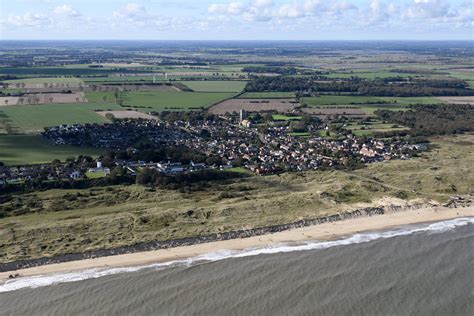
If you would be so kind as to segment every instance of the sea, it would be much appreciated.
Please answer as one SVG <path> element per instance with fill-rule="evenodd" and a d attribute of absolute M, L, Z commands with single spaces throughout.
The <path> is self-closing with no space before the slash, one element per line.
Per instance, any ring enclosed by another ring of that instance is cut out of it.
<path fill-rule="evenodd" d="M 337 240 L 274 245 L 270 247 L 249 249 L 238 251 L 221 251 L 183 260 L 140 267 L 85 271 L 14 279 L 0 285 L 0 315 L 365 315 L 474 315 L 474 217 L 465 217 L 439 222 L 404 226 L 384 231 L 373 231 L 342 237 Z"/>

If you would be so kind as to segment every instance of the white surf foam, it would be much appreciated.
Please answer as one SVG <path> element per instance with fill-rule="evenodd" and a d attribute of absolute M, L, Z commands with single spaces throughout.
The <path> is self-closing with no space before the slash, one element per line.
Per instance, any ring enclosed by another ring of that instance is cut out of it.
<path fill-rule="evenodd" d="M 92 279 L 121 273 L 134 272 L 146 269 L 163 269 L 168 267 L 182 265 L 189 266 L 201 262 L 210 262 L 233 258 L 238 258 L 254 256 L 262 254 L 271 254 L 323 249 L 354 244 L 364 243 L 380 239 L 386 239 L 400 236 L 404 236 L 422 232 L 435 233 L 439 233 L 447 231 L 470 224 L 474 224 L 474 217 L 460 218 L 429 224 L 403 227 L 399 229 L 386 231 L 355 234 L 347 238 L 333 241 L 308 241 L 302 244 L 276 244 L 268 247 L 254 248 L 237 251 L 226 250 L 208 253 L 187 259 L 149 265 L 123 268 L 97 269 L 91 269 L 75 272 L 27 277 L 9 280 L 0 285 L 0 293 L 13 291 L 25 288 L 34 288 L 63 283 L 74 282 L 88 279 Z"/>

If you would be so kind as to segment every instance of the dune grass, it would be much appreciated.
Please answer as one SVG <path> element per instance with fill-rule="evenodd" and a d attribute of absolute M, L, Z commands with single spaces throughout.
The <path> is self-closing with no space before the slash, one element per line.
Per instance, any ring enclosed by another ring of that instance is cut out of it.
<path fill-rule="evenodd" d="M 474 135 L 459 135 L 432 139 L 435 149 L 411 160 L 400 160 L 371 164 L 365 168 L 350 172 L 344 171 L 315 171 L 262 177 L 254 176 L 248 178 L 216 183 L 208 187 L 197 187 L 192 190 L 151 190 L 138 186 L 115 186 L 82 190 L 53 190 L 17 195 L 12 201 L 22 201 L 15 207 L 18 212 L 26 210 L 25 214 L 2 218 L 0 222 L 0 237 L 3 245 L 0 249 L 0 262 L 127 245 L 138 242 L 195 236 L 238 229 L 285 223 L 305 218 L 312 218 L 352 208 L 354 203 L 368 203 L 387 196 L 415 199 L 446 201 L 452 195 L 469 195 L 474 185 L 474 175 L 471 171 L 474 154 Z M 1 207 L 13 202 L 5 202 Z"/>

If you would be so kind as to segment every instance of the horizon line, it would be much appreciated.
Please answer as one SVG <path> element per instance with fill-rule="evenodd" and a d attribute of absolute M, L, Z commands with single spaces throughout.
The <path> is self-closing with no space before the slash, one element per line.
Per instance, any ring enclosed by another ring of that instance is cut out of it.
<path fill-rule="evenodd" d="M 0 38 L 0 42 L 5 41 L 77 41 L 151 41 L 172 41 L 177 42 L 181 41 L 198 42 L 220 42 L 224 41 L 231 42 L 253 42 L 257 41 L 264 42 L 274 42 L 278 41 L 285 42 L 330 42 L 343 41 L 352 42 L 373 41 L 382 42 L 405 41 L 432 42 L 442 42 L 465 41 L 472 41 L 472 39 L 402 39 L 404 38 L 396 39 L 109 39 L 105 38 L 89 39 L 4 39 Z"/>

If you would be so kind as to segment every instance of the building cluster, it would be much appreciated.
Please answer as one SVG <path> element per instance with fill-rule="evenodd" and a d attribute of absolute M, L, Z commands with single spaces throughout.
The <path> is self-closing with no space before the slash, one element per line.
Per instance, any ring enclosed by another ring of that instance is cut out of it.
<path fill-rule="evenodd" d="M 336 140 L 323 137 L 302 137 L 292 136 L 288 126 L 274 126 L 267 128 L 264 133 L 253 128 L 248 128 L 224 118 L 214 118 L 210 120 L 193 121 L 177 120 L 171 122 L 138 120 L 122 121 L 111 124 L 100 125 L 94 124 L 52 127 L 46 130 L 44 136 L 52 140 L 57 144 L 65 144 L 125 150 L 137 150 L 134 146 L 140 142 L 146 141 L 156 146 L 183 146 L 213 157 L 220 157 L 223 164 L 219 166 L 196 165 L 192 163 L 188 166 L 179 165 L 175 162 L 153 162 L 146 167 L 153 167 L 165 173 L 177 173 L 209 168 L 223 168 L 231 166 L 242 166 L 258 174 L 269 174 L 285 171 L 298 171 L 320 169 L 339 166 L 345 167 L 359 163 L 366 163 L 394 159 L 408 159 L 416 151 L 422 149 L 419 145 L 412 145 L 402 140 L 380 140 L 368 137 L 361 138 L 351 135 L 341 135 Z M 119 163 L 136 173 L 137 162 L 123 162 Z"/>
<path fill-rule="evenodd" d="M 150 120 L 124 120 L 109 124 L 62 125 L 46 128 L 42 135 L 51 140 L 57 145 L 61 145 L 65 144 L 77 146 L 105 148 L 108 149 L 119 149 L 132 148 L 137 146 L 144 141 L 150 142 L 156 146 L 161 145 L 173 144 L 189 136 L 184 130 L 175 124 Z"/>
<path fill-rule="evenodd" d="M 67 179 L 78 179 L 83 178 L 88 168 L 88 164 L 76 162 L 68 162 L 64 163 L 57 163 L 43 164 L 19 166 L 0 166 L 0 185 L 7 183 L 22 183 L 28 181 L 55 181 Z"/>

